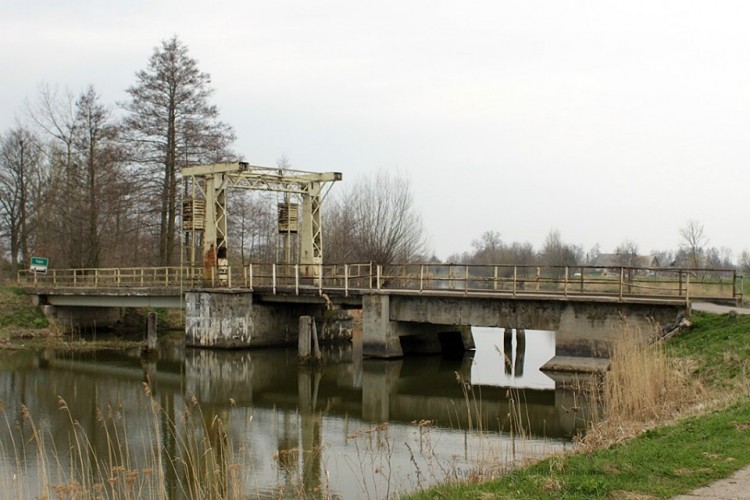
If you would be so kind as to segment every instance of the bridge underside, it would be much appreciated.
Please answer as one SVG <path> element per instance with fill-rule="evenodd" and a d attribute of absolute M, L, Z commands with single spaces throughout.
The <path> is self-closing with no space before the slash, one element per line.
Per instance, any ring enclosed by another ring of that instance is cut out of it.
<path fill-rule="evenodd" d="M 151 289 L 144 293 L 132 288 L 126 291 L 97 289 L 96 293 L 68 292 L 58 289 L 51 293 L 37 292 L 38 303 L 62 323 L 93 321 L 94 327 L 115 318 L 116 312 L 128 307 L 185 308 L 186 345 L 200 347 L 235 348 L 293 344 L 297 342 L 300 316 L 324 317 L 326 306 L 335 303 L 348 308 L 362 308 L 361 335 L 353 335 L 353 341 L 365 357 L 394 358 L 411 353 L 460 352 L 474 347 L 470 327 L 476 326 L 531 330 L 548 330 L 556 332 L 556 357 L 550 367 L 566 365 L 566 358 L 607 358 L 614 341 L 625 331 L 629 330 L 645 338 L 655 336 L 660 328 L 686 313 L 687 304 L 682 300 L 646 300 L 621 302 L 615 298 L 521 297 L 478 294 L 455 295 L 398 291 L 362 292 L 352 295 L 330 293 L 330 297 L 315 290 L 300 294 L 263 293 L 246 289 L 211 289 L 186 291 L 184 295 L 168 289 L 162 291 Z"/>
<path fill-rule="evenodd" d="M 644 338 L 655 337 L 661 327 L 674 322 L 678 316 L 685 313 L 686 305 L 682 302 L 625 303 L 613 301 L 577 301 L 553 299 L 512 299 L 476 297 L 441 297 L 418 295 L 372 294 L 363 296 L 363 351 L 365 356 L 390 358 L 403 355 L 401 338 L 411 335 L 420 335 L 432 325 L 478 326 L 533 330 L 550 330 L 556 332 L 556 361 L 550 364 L 549 369 L 568 364 L 564 358 L 608 358 L 614 341 L 627 330 Z"/>

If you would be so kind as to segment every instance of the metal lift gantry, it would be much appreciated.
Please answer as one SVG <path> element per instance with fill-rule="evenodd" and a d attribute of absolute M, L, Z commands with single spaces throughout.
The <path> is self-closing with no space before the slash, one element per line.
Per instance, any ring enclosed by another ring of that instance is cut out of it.
<path fill-rule="evenodd" d="M 218 260 L 227 258 L 228 249 L 227 218 L 227 190 L 235 188 L 286 193 L 286 208 L 280 207 L 280 222 L 284 210 L 287 223 L 293 222 L 299 236 L 299 264 L 305 266 L 316 266 L 323 263 L 321 205 L 324 194 L 323 189 L 327 184 L 342 180 L 342 174 L 338 172 L 321 173 L 256 166 L 243 162 L 233 162 L 184 167 L 180 171 L 187 181 L 186 196 L 183 206 L 183 229 L 191 234 L 191 254 L 187 257 L 192 266 L 197 265 L 194 253 L 198 241 L 196 233 L 202 233 L 201 244 L 202 253 L 201 260 L 204 266 L 215 264 Z M 301 217 L 297 224 L 297 206 L 290 206 L 290 196 L 298 197 L 301 201 Z"/>

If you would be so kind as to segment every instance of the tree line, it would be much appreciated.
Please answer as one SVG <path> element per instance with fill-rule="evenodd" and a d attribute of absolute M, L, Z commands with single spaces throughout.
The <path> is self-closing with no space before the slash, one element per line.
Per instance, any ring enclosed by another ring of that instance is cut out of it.
<path fill-rule="evenodd" d="M 114 109 L 106 105 L 92 84 L 77 94 L 42 84 L 34 99 L 24 103 L 22 119 L 0 136 L 0 234 L 5 244 L 8 264 L 12 271 L 28 263 L 32 254 L 47 256 L 58 267 L 173 265 L 178 261 L 177 230 L 179 191 L 179 169 L 188 165 L 236 159 L 231 147 L 234 140 L 233 129 L 220 120 L 218 110 L 211 102 L 210 76 L 200 70 L 186 47 L 176 36 L 156 46 L 145 68 L 135 74 L 135 82 L 127 90 L 128 98 Z"/>
<path fill-rule="evenodd" d="M 463 264 L 495 264 L 565 266 L 582 266 L 605 267 L 613 266 L 636 267 L 673 267 L 699 269 L 707 268 L 716 269 L 732 269 L 739 268 L 750 270 L 750 254 L 746 251 L 742 252 L 739 263 L 734 263 L 732 251 L 728 248 L 711 246 L 700 221 L 689 220 L 678 231 L 680 244 L 675 250 L 652 250 L 644 254 L 639 248 L 638 244 L 629 239 L 624 240 L 615 248 L 613 253 L 605 254 L 598 243 L 586 251 L 581 245 L 564 242 L 558 230 L 550 230 L 541 248 L 537 250 L 529 243 L 503 242 L 498 231 L 486 231 L 477 239 L 472 242 L 472 250 L 452 255 L 448 258 L 449 262 Z"/>
<path fill-rule="evenodd" d="M 186 194 L 179 171 L 186 166 L 242 159 L 231 149 L 235 139 L 233 128 L 220 119 L 218 108 L 213 104 L 210 74 L 201 71 L 182 40 L 175 36 L 160 42 L 126 91 L 128 98 L 114 107 L 106 105 L 92 84 L 77 94 L 41 84 L 35 97 L 23 105 L 23 118 L 0 136 L 0 242 L 5 250 L 5 269 L 12 271 L 28 266 L 32 255 L 48 257 L 53 267 L 66 268 L 165 266 L 182 264 L 179 221 L 180 205 Z M 323 215 L 324 256 L 327 263 L 376 262 L 380 264 L 434 261 L 407 176 L 381 170 L 337 188 L 325 201 Z M 282 261 L 278 214 L 279 194 L 238 190 L 229 192 L 230 260 L 233 264 Z M 528 243 L 504 242 L 499 232 L 490 230 L 471 243 L 471 250 L 449 256 L 448 263 L 575 266 L 596 264 L 602 253 L 598 244 L 586 251 L 581 246 L 564 242 L 559 232 L 552 229 L 539 250 Z M 681 243 L 679 249 L 650 252 L 659 266 L 701 267 L 733 267 L 731 250 L 709 246 L 701 224 L 690 220 L 679 232 Z M 621 266 L 637 265 L 640 250 L 631 240 L 624 240 L 613 252 Z M 277 164 L 280 170 L 291 168 L 289 160 L 282 155 Z M 750 268 L 750 254 L 743 252 L 739 264 Z"/>

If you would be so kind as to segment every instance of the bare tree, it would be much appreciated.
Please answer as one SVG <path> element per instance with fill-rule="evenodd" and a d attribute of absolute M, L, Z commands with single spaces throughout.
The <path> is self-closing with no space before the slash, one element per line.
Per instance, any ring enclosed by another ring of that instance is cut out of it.
<path fill-rule="evenodd" d="M 620 266 L 632 268 L 638 267 L 638 245 L 631 240 L 626 240 L 616 247 L 615 252 L 617 256 L 617 261 Z"/>
<path fill-rule="evenodd" d="M 230 212 L 232 216 L 228 219 L 229 231 L 233 236 L 233 241 L 239 255 L 240 263 L 244 265 L 254 262 L 274 262 L 275 256 L 275 241 L 278 231 L 277 219 L 274 210 L 276 201 L 274 195 L 267 193 L 263 193 L 240 190 L 234 190 L 229 193 Z"/>
<path fill-rule="evenodd" d="M 652 250 L 651 252 L 658 267 L 673 267 L 676 263 L 676 258 L 675 253 L 671 250 Z"/>
<path fill-rule="evenodd" d="M 742 271 L 747 273 L 750 272 L 750 251 L 746 250 L 743 250 L 740 256 L 739 262 L 740 268 L 741 266 Z"/>
<path fill-rule="evenodd" d="M 43 184 L 42 155 L 39 138 L 27 129 L 19 127 L 9 131 L 0 138 L 0 228 L 8 239 L 12 270 L 16 270 L 21 262 L 28 263 L 31 255 L 31 239 L 33 228 L 34 211 L 39 200 L 37 196 L 39 187 Z"/>
<path fill-rule="evenodd" d="M 585 261 L 586 265 L 592 266 L 596 265 L 598 261 L 601 254 L 601 248 L 599 243 L 595 243 L 586 254 L 586 259 Z"/>
<path fill-rule="evenodd" d="M 120 254 L 115 247 L 125 245 L 125 236 L 132 227 L 127 222 L 136 211 L 133 201 L 132 184 L 121 166 L 123 159 L 122 148 L 118 140 L 118 131 L 110 112 L 102 103 L 94 87 L 90 86 L 75 99 L 70 91 L 61 92 L 42 86 L 36 101 L 27 108 L 30 116 L 50 142 L 45 150 L 50 172 L 50 177 L 45 196 L 46 215 L 39 238 L 40 247 L 56 262 L 69 267 L 95 267 L 99 265 L 104 248 L 111 264 L 120 263 L 116 255 L 133 255 L 132 251 Z"/>
<path fill-rule="evenodd" d="M 180 167 L 197 163 L 222 161 L 232 156 L 228 148 L 235 138 L 231 127 L 218 120 L 219 112 L 216 106 L 208 103 L 213 91 L 210 86 L 210 76 L 200 71 L 196 60 L 189 57 L 187 47 L 175 35 L 155 48 L 146 69 L 136 73 L 136 84 L 127 89 L 130 99 L 121 106 L 129 113 L 124 122 L 133 148 L 133 160 L 144 167 L 143 180 L 150 178 L 153 182 L 159 205 L 159 261 L 161 265 L 170 265 L 174 261 L 178 191 L 178 172 Z"/>
<path fill-rule="evenodd" d="M 577 264 L 581 259 L 583 252 L 580 247 L 564 243 L 561 238 L 559 230 L 551 230 L 545 240 L 544 245 L 540 253 L 540 260 L 545 264 L 551 266 L 572 266 Z"/>
<path fill-rule="evenodd" d="M 685 226 L 681 227 L 679 231 L 681 239 L 681 248 L 687 255 L 689 259 L 689 265 L 693 268 L 698 268 L 703 265 L 704 249 L 708 242 L 708 238 L 704 235 L 704 228 L 702 224 L 694 220 L 688 220 Z"/>
<path fill-rule="evenodd" d="M 403 263 L 412 261 L 424 255 L 426 246 L 421 216 L 416 210 L 408 179 L 381 171 L 374 175 L 367 177 L 352 185 L 336 200 L 327 206 L 325 226 L 326 258 L 329 262 L 373 262 L 381 264 Z"/>
<path fill-rule="evenodd" d="M 485 231 L 480 238 L 471 242 L 474 249 L 474 253 L 470 259 L 471 263 L 476 264 L 496 264 L 500 263 L 505 247 L 501 239 L 500 233 L 496 231 Z"/>
<path fill-rule="evenodd" d="M 111 214 L 113 198 L 120 194 L 118 183 L 120 178 L 118 166 L 122 155 L 117 143 L 117 129 L 111 121 L 108 110 L 99 102 L 99 98 L 93 87 L 89 86 L 80 96 L 76 104 L 76 118 L 78 133 L 76 139 L 76 150 L 83 166 L 80 170 L 81 198 L 81 215 L 85 228 L 83 232 L 84 248 L 84 267 L 95 267 L 99 265 L 100 259 L 102 231 L 106 226 L 103 222 L 108 222 L 115 214 Z M 115 228 L 107 227 L 111 231 Z"/>

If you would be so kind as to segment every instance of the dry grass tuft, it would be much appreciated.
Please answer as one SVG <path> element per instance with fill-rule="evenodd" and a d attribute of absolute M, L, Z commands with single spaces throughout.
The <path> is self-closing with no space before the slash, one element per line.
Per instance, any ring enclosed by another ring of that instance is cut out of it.
<path fill-rule="evenodd" d="M 624 328 L 612 349 L 611 368 L 605 375 L 602 384 L 593 390 L 592 404 L 602 405 L 603 418 L 595 418 L 582 441 L 583 447 L 588 450 L 603 447 L 626 440 L 658 424 L 674 420 L 682 416 L 696 412 L 710 403 L 709 393 L 701 384 L 689 375 L 690 371 L 688 364 L 674 360 L 663 343 L 648 343 L 638 330 L 630 328 Z M 593 410 L 591 415 L 598 415 Z"/>

